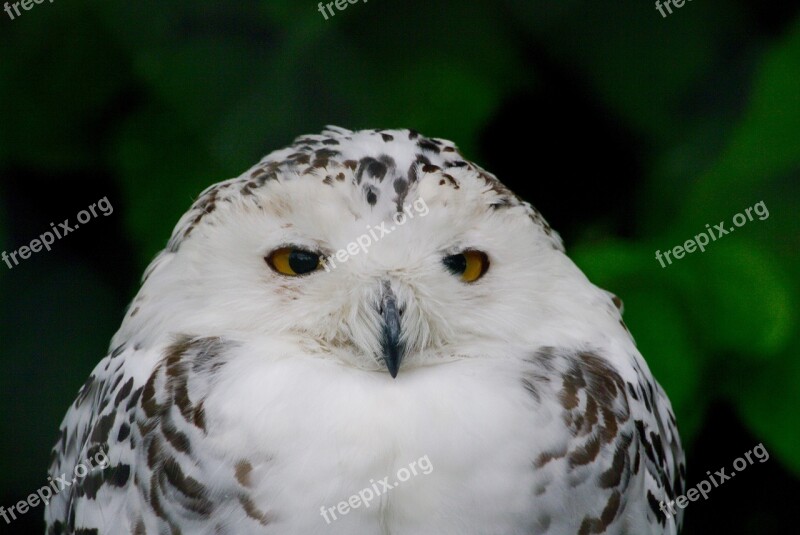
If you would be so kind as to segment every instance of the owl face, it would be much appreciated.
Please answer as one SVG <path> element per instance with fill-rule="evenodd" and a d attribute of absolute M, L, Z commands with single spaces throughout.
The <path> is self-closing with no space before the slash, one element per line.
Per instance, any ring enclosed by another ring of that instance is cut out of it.
<path fill-rule="evenodd" d="M 530 206 L 522 202 L 491 175 L 463 159 L 450 142 L 424 138 L 408 130 L 351 132 L 338 129 L 298 139 L 292 147 L 271 154 L 241 177 L 209 187 L 179 223 L 168 248 L 151 266 L 137 304 L 140 308 L 137 331 L 160 337 L 172 332 L 212 333 L 232 338 L 252 336 L 282 338 L 302 344 L 306 352 L 353 367 L 396 375 L 404 370 L 436 363 L 521 344 L 566 313 L 574 286 L 568 291 L 564 281 L 577 271 L 563 254 L 560 240 Z M 161 317 L 152 313 L 160 302 Z"/>

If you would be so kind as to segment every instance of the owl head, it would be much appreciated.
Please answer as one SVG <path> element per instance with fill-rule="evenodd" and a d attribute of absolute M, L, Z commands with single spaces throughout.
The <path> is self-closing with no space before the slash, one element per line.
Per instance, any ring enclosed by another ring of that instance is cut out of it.
<path fill-rule="evenodd" d="M 534 208 L 514 195 L 493 175 L 463 158 L 451 141 L 424 137 L 412 130 L 371 130 L 354 132 L 330 126 L 319 135 L 300 136 L 290 147 L 271 153 L 239 177 L 209 186 L 180 220 L 167 247 L 148 268 L 141 291 L 131 305 L 116 340 L 153 343 L 183 334 L 245 339 L 256 337 L 302 345 L 304 353 L 341 365 L 398 376 L 398 372 L 476 355 L 504 357 L 511 347 L 562 341 L 594 321 L 593 304 L 608 305 L 608 297 L 589 283 L 564 254 L 561 240 Z M 546 179 L 529 168 L 527 180 Z"/>

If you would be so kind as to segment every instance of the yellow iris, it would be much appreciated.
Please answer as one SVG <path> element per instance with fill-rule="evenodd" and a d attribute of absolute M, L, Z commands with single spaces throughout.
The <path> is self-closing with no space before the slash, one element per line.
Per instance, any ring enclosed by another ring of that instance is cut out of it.
<path fill-rule="evenodd" d="M 281 274 L 289 276 L 297 276 L 307 274 L 320 268 L 320 255 L 309 251 L 292 247 L 282 247 L 272 252 L 266 259 L 272 269 Z"/>
<path fill-rule="evenodd" d="M 476 281 L 484 275 L 488 269 L 489 265 L 489 260 L 487 255 L 481 251 L 473 250 L 466 250 L 461 253 L 448 256 L 443 259 L 443 263 L 451 273 L 460 277 L 462 281 L 469 283 Z"/>

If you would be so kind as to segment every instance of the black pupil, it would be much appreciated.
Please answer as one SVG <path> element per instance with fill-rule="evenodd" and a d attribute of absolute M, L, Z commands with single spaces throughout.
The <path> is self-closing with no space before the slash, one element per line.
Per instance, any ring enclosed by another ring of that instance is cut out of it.
<path fill-rule="evenodd" d="M 465 254 L 458 254 L 454 255 L 448 256 L 443 259 L 444 266 L 454 274 L 459 275 L 464 273 L 467 267 L 467 260 Z"/>
<path fill-rule="evenodd" d="M 319 255 L 307 251 L 299 250 L 292 250 L 289 255 L 288 263 L 291 269 L 298 274 L 304 274 L 316 270 L 319 263 Z"/>

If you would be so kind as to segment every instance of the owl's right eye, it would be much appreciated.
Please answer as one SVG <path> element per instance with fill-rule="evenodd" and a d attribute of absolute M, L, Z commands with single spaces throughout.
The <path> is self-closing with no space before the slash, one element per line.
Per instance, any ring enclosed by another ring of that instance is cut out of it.
<path fill-rule="evenodd" d="M 271 252 L 266 258 L 267 264 L 275 271 L 280 274 L 290 276 L 296 276 L 305 275 L 317 270 L 321 267 L 321 257 L 319 254 L 303 249 L 292 247 L 282 247 Z"/>

